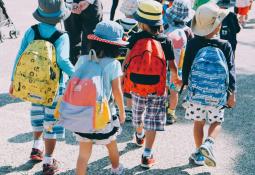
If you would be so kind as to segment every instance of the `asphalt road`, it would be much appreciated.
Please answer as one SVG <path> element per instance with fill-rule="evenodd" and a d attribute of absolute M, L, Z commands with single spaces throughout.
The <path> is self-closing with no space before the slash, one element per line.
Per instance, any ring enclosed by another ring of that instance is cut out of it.
<path fill-rule="evenodd" d="M 121 161 L 127 169 L 126 174 L 163 175 L 255 175 L 255 107 L 254 103 L 255 99 L 255 38 L 255 31 L 253 28 L 255 25 L 255 9 L 253 8 L 250 21 L 247 28 L 242 30 L 238 37 L 238 45 L 236 55 L 238 90 L 237 104 L 236 108 L 226 112 L 222 133 L 216 141 L 215 150 L 215 155 L 217 159 L 217 168 L 200 167 L 196 167 L 189 163 L 188 157 L 194 150 L 192 131 L 192 123 L 183 119 L 184 111 L 178 107 L 178 120 L 177 124 L 167 127 L 165 132 L 158 133 L 154 153 L 157 163 L 151 170 L 145 170 L 140 167 L 140 156 L 143 150 L 137 147 L 132 143 L 133 131 L 131 124 L 127 123 L 123 129 L 123 133 L 118 139 L 121 156 Z M 19 47 L 21 39 L 26 29 L 36 22 L 31 15 L 35 8 L 37 0 L 5 0 L 9 14 L 14 22 L 21 35 L 18 39 L 8 39 L 2 44 L 0 44 L 0 175 L 37 174 L 41 174 L 42 163 L 34 164 L 28 160 L 32 144 L 32 136 L 29 115 L 30 104 L 13 99 L 8 96 L 8 90 L 13 63 Z M 70 174 L 74 174 L 74 170 L 78 153 L 78 146 L 71 132 L 66 132 L 66 139 L 58 143 L 55 155 L 61 164 L 61 169 L 60 174 L 65 175 Z M 90 162 L 89 169 L 89 174 L 93 175 L 100 174 L 100 175 L 109 174 L 110 165 L 105 147 L 95 145 Z M 109 18 L 109 9 L 111 4 L 111 0 L 103 0 L 104 6 L 105 18 Z M 117 13 L 118 18 L 121 14 Z"/>

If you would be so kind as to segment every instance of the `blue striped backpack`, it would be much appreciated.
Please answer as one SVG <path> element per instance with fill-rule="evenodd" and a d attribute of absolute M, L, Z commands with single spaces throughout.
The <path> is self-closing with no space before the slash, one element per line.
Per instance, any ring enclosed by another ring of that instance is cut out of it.
<path fill-rule="evenodd" d="M 208 46 L 199 50 L 194 59 L 189 76 L 188 85 L 187 99 L 189 102 L 207 106 L 216 106 L 214 107 L 222 106 L 226 104 L 227 96 L 227 92 L 229 81 L 229 74 L 226 59 L 222 51 L 218 48 L 212 46 Z"/>

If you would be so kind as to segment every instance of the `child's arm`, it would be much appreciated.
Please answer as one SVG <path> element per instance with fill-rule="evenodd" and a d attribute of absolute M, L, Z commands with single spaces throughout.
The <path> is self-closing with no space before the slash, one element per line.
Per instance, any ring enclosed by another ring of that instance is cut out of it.
<path fill-rule="evenodd" d="M 13 86 L 12 82 L 14 77 L 14 75 L 18 61 L 19 61 L 19 59 L 27 47 L 31 40 L 32 41 L 34 37 L 34 35 L 31 28 L 29 28 L 26 32 L 22 40 L 19 51 L 18 52 L 18 53 L 14 62 L 14 64 L 11 77 L 11 83 L 9 89 L 9 94 L 12 95 L 13 91 Z"/>
<path fill-rule="evenodd" d="M 67 33 L 65 33 L 57 40 L 55 44 L 57 56 L 57 63 L 61 70 L 65 72 L 68 76 L 71 76 L 74 72 L 75 71 L 74 67 L 70 61 L 69 59 L 70 45 L 69 38 Z"/>
<path fill-rule="evenodd" d="M 125 115 L 124 104 L 123 99 L 123 95 L 121 87 L 121 78 L 119 77 L 113 80 L 112 81 L 112 90 L 114 98 L 118 106 L 119 110 L 119 119 L 121 124 L 124 124 L 126 116 Z"/>
<path fill-rule="evenodd" d="M 229 86 L 228 90 L 229 94 L 228 98 L 227 105 L 232 108 L 233 107 L 235 106 L 236 100 L 236 75 L 235 66 L 235 62 L 231 46 L 228 42 L 227 45 L 228 47 L 226 49 L 226 50 L 228 54 L 226 58 L 229 72 Z"/>
<path fill-rule="evenodd" d="M 11 79 L 13 82 L 14 75 L 18 61 L 19 61 L 19 59 L 27 47 L 29 43 L 33 40 L 34 36 L 33 30 L 30 27 L 26 32 L 23 38 L 21 43 L 20 48 L 16 57 L 13 68 L 12 73 Z"/>
<path fill-rule="evenodd" d="M 191 44 L 188 43 L 190 42 L 188 42 L 185 53 L 183 65 L 182 70 L 182 79 L 183 85 L 188 85 L 188 79 L 190 71 L 194 58 L 194 56 L 192 54 L 193 51 L 192 50 Z"/>
<path fill-rule="evenodd" d="M 171 73 L 172 78 L 171 78 L 174 84 L 181 86 L 182 84 L 182 82 L 178 74 L 178 70 L 175 60 L 169 60 L 169 66 Z"/>

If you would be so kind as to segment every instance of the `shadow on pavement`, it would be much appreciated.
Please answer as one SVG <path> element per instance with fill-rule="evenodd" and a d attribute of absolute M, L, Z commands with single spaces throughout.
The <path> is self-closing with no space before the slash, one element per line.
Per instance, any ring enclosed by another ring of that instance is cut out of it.
<path fill-rule="evenodd" d="M 255 24 L 255 19 L 253 18 L 254 19 L 249 19 L 247 22 L 247 24 Z"/>
<path fill-rule="evenodd" d="M 147 169 L 143 168 L 139 165 L 129 170 L 128 169 L 126 174 L 131 174 L 148 175 L 190 175 L 189 173 L 185 172 L 185 168 L 186 169 L 194 167 L 190 164 L 186 164 L 188 165 L 184 165 L 176 167 L 172 167 L 168 169 Z"/>
<path fill-rule="evenodd" d="M 242 150 L 240 154 L 235 161 L 235 169 L 239 175 L 254 174 L 255 170 L 254 161 L 255 163 L 255 139 L 254 141 L 255 122 L 255 75 L 239 75 L 237 78 L 237 83 L 238 87 L 237 92 L 237 104 L 235 108 L 226 112 L 225 117 L 225 121 L 223 125 L 223 130 L 231 135 L 235 138 L 237 138 L 238 144 Z M 227 148 L 230 149 L 232 148 Z"/>
<path fill-rule="evenodd" d="M 40 162 L 37 162 L 29 160 L 30 161 L 28 161 L 25 163 L 17 167 L 8 166 L 4 166 L 0 167 L 0 174 L 3 175 L 15 172 L 29 171 L 30 170 L 38 163 Z"/>
<path fill-rule="evenodd" d="M 8 139 L 8 142 L 13 143 L 25 143 L 29 142 L 33 140 L 33 133 L 31 132 L 27 133 L 24 133 L 20 134 Z"/>
<path fill-rule="evenodd" d="M 19 103 L 24 101 L 21 100 L 16 98 L 12 98 L 8 93 L 2 93 L 4 94 L 0 94 L 0 107 L 2 107 L 9 104 L 14 103 Z"/>
<path fill-rule="evenodd" d="M 90 163 L 88 167 L 88 174 L 95 174 L 95 171 L 97 175 L 103 175 L 110 174 L 110 169 L 104 169 L 111 164 L 109 158 L 107 157 L 109 156 L 105 157 L 96 161 Z M 120 156 L 125 154 L 131 151 L 136 149 L 140 149 L 140 147 L 137 147 L 135 144 L 131 143 L 127 143 L 127 145 L 124 150 L 120 151 Z M 75 170 L 73 169 L 74 170 L 69 170 L 65 172 L 60 173 L 60 175 L 68 175 L 75 174 Z M 129 173 L 124 173 L 127 174 Z"/>

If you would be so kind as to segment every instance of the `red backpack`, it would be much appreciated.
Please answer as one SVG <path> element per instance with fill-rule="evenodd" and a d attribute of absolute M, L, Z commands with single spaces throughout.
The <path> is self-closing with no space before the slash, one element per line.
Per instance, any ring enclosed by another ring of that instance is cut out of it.
<path fill-rule="evenodd" d="M 124 70 L 124 78 L 123 82 L 124 86 L 123 87 L 124 93 L 128 93 L 132 92 L 145 97 L 151 94 L 155 94 L 159 96 L 164 95 L 166 87 L 166 62 L 164 52 L 160 43 L 160 42 L 155 40 L 151 38 L 145 38 L 137 41 L 133 48 L 130 52 L 125 61 L 123 66 Z"/>

